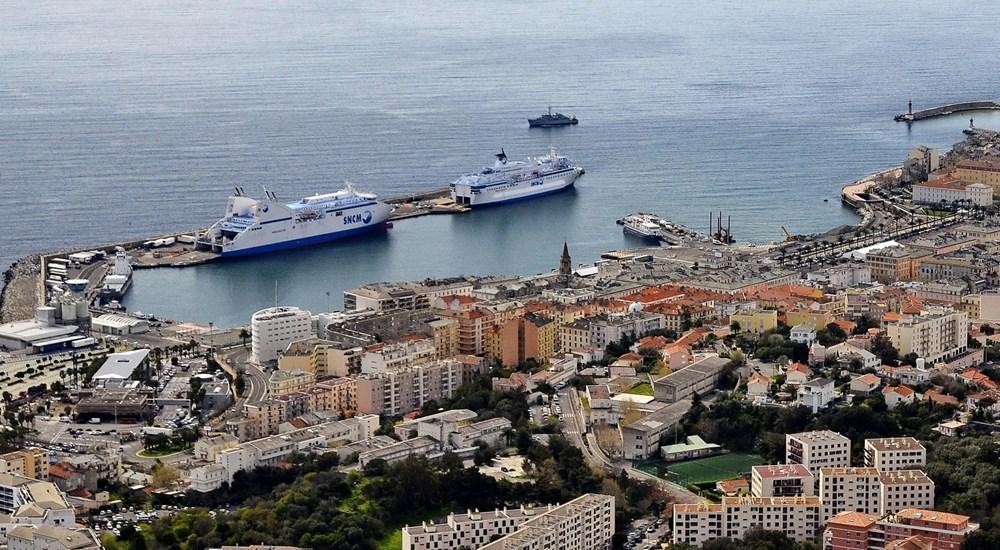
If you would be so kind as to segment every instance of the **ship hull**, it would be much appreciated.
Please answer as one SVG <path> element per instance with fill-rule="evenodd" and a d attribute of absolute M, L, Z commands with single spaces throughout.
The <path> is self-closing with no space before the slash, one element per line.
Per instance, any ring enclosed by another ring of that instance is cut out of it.
<path fill-rule="evenodd" d="M 572 186 L 583 172 L 581 168 L 575 167 L 542 176 L 531 180 L 526 180 L 514 183 L 504 182 L 482 186 L 474 186 L 458 184 L 452 186 L 452 198 L 456 203 L 464 206 L 479 207 L 504 204 L 532 199 L 562 191 Z"/>
<path fill-rule="evenodd" d="M 318 245 L 340 240 L 359 236 L 363 234 L 384 230 L 386 226 L 384 222 L 368 226 L 322 234 L 290 240 L 236 249 L 223 250 L 221 258 L 235 258 L 252 256 Z"/>

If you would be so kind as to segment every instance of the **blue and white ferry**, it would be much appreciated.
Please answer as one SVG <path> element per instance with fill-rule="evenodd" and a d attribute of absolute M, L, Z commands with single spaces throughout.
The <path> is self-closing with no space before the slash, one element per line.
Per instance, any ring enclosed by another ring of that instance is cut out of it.
<path fill-rule="evenodd" d="M 496 156 L 496 160 L 492 168 L 487 167 L 477 173 L 464 175 L 451 184 L 451 197 L 457 204 L 471 206 L 484 206 L 528 199 L 563 190 L 573 185 L 576 179 L 584 173 L 583 168 L 572 164 L 566 157 L 559 156 L 554 149 L 550 148 L 549 154 L 542 157 L 530 158 L 526 161 L 509 161 L 503 149 Z"/>
<path fill-rule="evenodd" d="M 246 196 L 240 187 L 229 199 L 225 216 L 210 227 L 197 241 L 199 248 L 207 248 L 226 257 L 254 255 L 328 242 L 383 228 L 392 208 L 379 200 L 375 194 L 358 192 L 348 183 L 344 188 L 332 193 L 312 195 L 290 204 L 280 203 L 274 193 L 264 190 L 265 198 L 257 199 Z"/>

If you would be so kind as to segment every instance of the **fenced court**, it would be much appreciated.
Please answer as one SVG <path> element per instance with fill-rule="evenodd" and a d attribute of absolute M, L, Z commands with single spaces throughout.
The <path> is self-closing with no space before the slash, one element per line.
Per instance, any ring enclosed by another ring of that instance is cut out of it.
<path fill-rule="evenodd" d="M 680 485 L 685 486 L 692 484 L 711 483 L 721 480 L 734 478 L 749 472 L 752 466 L 763 464 L 763 459 L 758 455 L 738 453 L 730 453 L 710 457 L 668 464 L 665 478 Z"/>

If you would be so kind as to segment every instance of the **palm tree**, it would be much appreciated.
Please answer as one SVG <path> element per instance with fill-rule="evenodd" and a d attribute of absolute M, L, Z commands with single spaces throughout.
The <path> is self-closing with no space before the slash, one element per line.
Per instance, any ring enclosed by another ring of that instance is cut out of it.
<path fill-rule="evenodd" d="M 243 347 L 246 348 L 247 341 L 251 336 L 249 332 L 245 327 L 241 327 L 239 334 L 239 338 L 241 339 Z"/>

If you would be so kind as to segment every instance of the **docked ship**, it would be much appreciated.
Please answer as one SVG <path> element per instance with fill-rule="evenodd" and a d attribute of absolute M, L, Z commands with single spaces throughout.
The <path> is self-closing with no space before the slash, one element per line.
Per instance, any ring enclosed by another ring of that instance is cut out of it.
<path fill-rule="evenodd" d="M 123 247 L 116 247 L 114 262 L 112 268 L 104 278 L 100 291 L 100 295 L 103 301 L 118 300 L 123 297 L 130 287 L 132 280 L 132 268 L 129 262 L 128 257 Z"/>
<path fill-rule="evenodd" d="M 584 173 L 583 168 L 572 164 L 566 157 L 559 156 L 554 149 L 550 148 L 549 154 L 542 157 L 530 158 L 526 161 L 510 161 L 503 150 L 497 154 L 493 167 L 484 168 L 478 173 L 464 175 L 451 184 L 451 195 L 454 202 L 460 205 L 475 206 L 491 205 L 528 199 L 555 192 L 568 188 Z"/>
<path fill-rule="evenodd" d="M 551 107 L 549 106 L 548 113 L 536 118 L 528 118 L 529 127 L 555 127 L 573 125 L 579 124 L 576 117 L 569 117 L 560 113 L 553 113 Z"/>
<path fill-rule="evenodd" d="M 637 213 L 625 217 L 620 222 L 623 227 L 624 232 L 643 238 L 659 242 L 664 239 L 664 228 L 661 226 L 660 221 L 656 216 L 644 213 Z"/>
<path fill-rule="evenodd" d="M 340 239 L 383 228 L 392 208 L 378 200 L 376 194 L 357 192 L 348 182 L 343 189 L 331 193 L 311 195 L 291 204 L 281 203 L 274 193 L 264 190 L 265 199 L 249 198 L 239 186 L 228 201 L 225 216 L 210 227 L 197 241 L 198 248 L 209 249 L 226 257 L 247 256 L 317 244 Z"/>

